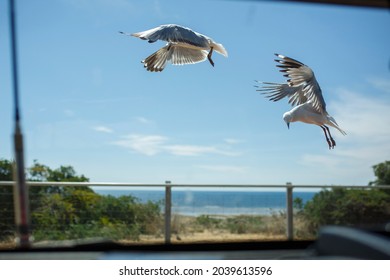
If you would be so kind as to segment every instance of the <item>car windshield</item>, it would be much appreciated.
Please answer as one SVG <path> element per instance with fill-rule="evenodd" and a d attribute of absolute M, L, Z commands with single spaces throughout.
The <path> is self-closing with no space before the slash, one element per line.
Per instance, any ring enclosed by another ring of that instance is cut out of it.
<path fill-rule="evenodd" d="M 370 228 L 390 221 L 390 65 L 389 10 L 383 7 L 363 7 L 277 1 L 148 1 L 117 0 L 109 1 L 19 0 L 14 8 L 17 46 L 13 49 L 8 1 L 0 1 L 0 249 L 47 244 L 68 240 L 106 239 L 125 244 L 170 244 L 174 243 L 315 240 L 322 225 L 340 225 Z M 21 199 L 20 174 L 25 176 L 27 200 Z M 18 71 L 13 71 L 12 49 L 16 52 Z M 15 102 L 19 102 L 20 120 L 15 121 Z M 19 162 L 24 162 L 24 172 L 17 172 Z M 19 100 L 14 99 L 15 85 L 18 86 Z"/>

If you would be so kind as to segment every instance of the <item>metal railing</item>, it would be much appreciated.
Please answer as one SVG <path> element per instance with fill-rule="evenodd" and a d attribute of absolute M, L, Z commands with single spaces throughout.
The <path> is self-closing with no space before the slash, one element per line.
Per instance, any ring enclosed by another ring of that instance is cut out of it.
<path fill-rule="evenodd" d="M 336 188 L 359 189 L 366 189 L 381 188 L 390 189 L 390 185 L 382 185 L 373 187 L 371 186 L 358 186 L 334 185 L 330 186 L 320 185 L 294 185 L 289 182 L 284 185 L 275 185 L 239 184 L 174 184 L 170 181 L 166 181 L 162 184 L 123 183 L 103 182 L 35 182 L 30 181 L 26 182 L 29 187 L 48 186 L 77 187 L 85 186 L 90 187 L 118 187 L 165 188 L 164 221 L 164 235 L 165 243 L 167 244 L 171 243 L 172 198 L 172 188 L 238 188 L 236 189 L 245 188 L 258 188 L 277 189 L 284 188 L 286 191 L 286 236 L 287 240 L 294 240 L 293 231 L 294 226 L 293 223 L 293 189 L 329 189 Z M 15 182 L 11 181 L 0 181 L 0 186 L 14 186 Z"/>

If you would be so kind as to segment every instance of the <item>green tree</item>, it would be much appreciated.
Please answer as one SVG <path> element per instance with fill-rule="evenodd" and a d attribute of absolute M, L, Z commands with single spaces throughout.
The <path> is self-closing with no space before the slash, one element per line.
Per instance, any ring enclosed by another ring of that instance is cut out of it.
<path fill-rule="evenodd" d="M 47 181 L 50 176 L 51 170 L 48 166 L 38 163 L 38 161 L 36 160 L 34 160 L 34 165 L 29 168 L 28 169 L 28 174 L 27 172 L 28 180 L 31 181 L 39 181 L 37 182 Z"/>
<path fill-rule="evenodd" d="M 35 185 L 30 187 L 29 194 L 31 214 L 31 223 L 35 240 L 56 240 L 95 237 L 103 237 L 117 239 L 138 239 L 140 234 L 146 234 L 159 233 L 162 227 L 160 204 L 152 202 L 142 203 L 133 196 L 124 196 L 118 197 L 98 195 L 88 186 L 76 187 L 68 186 L 64 187 L 60 186 Z M 88 178 L 83 175 L 78 175 L 72 166 L 61 166 L 57 169 L 53 169 L 35 160 L 32 166 L 26 170 L 27 181 L 44 182 L 89 182 Z M 0 240 L 14 236 L 14 219 L 12 191 L 12 186 L 0 186 Z M 12 181 L 12 161 L 0 159 L 0 180 Z"/>
<path fill-rule="evenodd" d="M 390 161 L 386 161 L 384 162 L 383 162 L 373 166 L 374 173 L 376 177 L 377 177 L 375 181 L 370 182 L 369 185 L 373 186 L 384 185 L 390 185 Z M 383 192 L 385 192 L 390 195 L 390 189 L 382 189 Z"/>
<path fill-rule="evenodd" d="M 39 163 L 37 160 L 34 160 L 34 164 L 29 169 L 28 167 L 27 178 L 28 181 L 49 182 L 87 182 L 90 180 L 83 175 L 78 175 L 72 166 L 61 166 L 54 170 L 47 166 Z M 66 192 L 66 190 L 75 189 L 71 187 L 49 186 L 40 186 L 36 188 L 31 188 L 32 193 L 53 193 Z M 88 187 L 78 187 L 78 189 L 82 189 L 88 191 L 93 191 Z"/>
<path fill-rule="evenodd" d="M 0 240 L 7 238 L 12 235 L 15 230 L 14 221 L 13 193 L 12 186 L 0 186 Z M 11 161 L 4 159 L 0 159 L 0 181 L 13 181 L 13 164 Z"/>
<path fill-rule="evenodd" d="M 0 181 L 12 181 L 13 179 L 13 165 L 11 161 L 4 159 L 0 159 Z"/>
<path fill-rule="evenodd" d="M 374 173 L 377 178 L 375 181 L 371 182 L 370 181 L 370 185 L 390 185 L 390 161 L 386 161 L 384 162 L 383 162 L 373 166 Z"/>
<path fill-rule="evenodd" d="M 66 224 L 73 219 L 72 214 L 74 210 L 73 204 L 69 202 L 71 197 L 76 190 L 74 187 L 42 186 L 34 186 L 29 188 L 29 194 L 31 218 L 31 223 L 34 230 L 45 224 L 55 227 L 58 224 Z M 79 182 L 85 182 L 89 180 L 83 175 L 78 175 L 72 166 L 62 166 L 53 170 L 47 166 L 42 164 L 35 160 L 33 166 L 26 170 L 26 179 L 29 181 L 56 181 Z M 13 186 L 0 186 L 0 239 L 8 238 L 9 236 L 14 234 L 15 229 L 14 224 Z M 5 159 L 0 159 L 0 181 L 13 181 L 13 162 Z M 93 190 L 88 187 L 77 188 L 78 192 L 93 193 Z M 48 196 L 48 194 L 58 194 L 55 196 Z M 52 223 L 55 219 L 56 223 Z"/>
<path fill-rule="evenodd" d="M 48 177 L 46 179 L 47 181 L 62 182 L 85 182 L 89 181 L 89 179 L 83 175 L 78 175 L 72 166 L 61 166 L 58 168 L 53 170 L 49 169 Z"/>

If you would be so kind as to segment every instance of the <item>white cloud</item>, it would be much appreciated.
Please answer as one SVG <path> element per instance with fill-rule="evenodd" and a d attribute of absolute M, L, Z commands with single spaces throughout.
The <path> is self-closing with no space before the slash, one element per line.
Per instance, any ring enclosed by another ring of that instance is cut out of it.
<path fill-rule="evenodd" d="M 376 97 L 373 93 L 369 98 L 360 94 L 345 89 L 341 89 L 337 91 L 340 98 L 337 102 L 329 104 L 330 109 L 341 127 L 347 132 L 346 141 L 356 144 L 360 144 L 366 146 L 385 142 L 390 143 L 390 101 L 382 98 Z"/>
<path fill-rule="evenodd" d="M 96 126 L 92 128 L 94 129 L 94 130 L 99 132 L 108 133 L 113 133 L 113 130 L 111 128 L 104 126 Z"/>
<path fill-rule="evenodd" d="M 167 137 L 159 135 L 146 135 L 132 134 L 124 137 L 124 139 L 113 142 L 114 145 L 120 146 L 145 155 L 152 156 L 161 153 L 165 152 L 173 155 L 184 156 L 198 156 L 210 154 L 216 154 L 226 156 L 236 156 L 240 153 L 233 152 L 227 149 L 219 148 L 215 146 L 209 145 L 194 145 L 172 144 L 167 143 L 170 141 Z"/>
<path fill-rule="evenodd" d="M 211 146 L 206 146 L 186 145 L 171 145 L 164 148 L 174 155 L 189 156 L 198 156 L 206 154 L 218 154 L 228 156 L 234 156 L 238 154 L 231 152 L 216 148 L 217 147 Z"/>
<path fill-rule="evenodd" d="M 148 119 L 144 117 L 137 117 L 135 118 L 137 122 L 144 124 L 149 124 L 153 123 L 153 121 Z"/>
<path fill-rule="evenodd" d="M 120 146 L 134 151 L 145 155 L 152 156 L 162 151 L 164 147 L 164 143 L 169 139 L 165 137 L 158 135 L 142 135 L 133 134 L 126 136 L 123 140 L 119 140 L 112 143 L 115 145 Z"/>
<path fill-rule="evenodd" d="M 347 136 L 334 137 L 338 145 L 333 150 L 315 154 L 306 154 L 301 157 L 300 163 L 308 168 L 308 173 L 317 172 L 317 175 L 326 177 L 333 176 L 346 179 L 346 181 L 353 182 L 356 180 L 367 180 L 371 179 L 372 170 L 368 167 L 386 160 L 390 158 L 390 99 L 378 96 L 373 93 L 369 95 L 365 95 L 344 89 L 339 89 L 337 93 L 339 100 L 329 103 L 328 110 L 335 118 L 343 129 L 347 132 Z"/>
<path fill-rule="evenodd" d="M 233 145 L 234 144 L 242 143 L 243 141 L 243 140 L 232 138 L 228 138 L 224 139 L 224 141 L 225 143 Z"/>

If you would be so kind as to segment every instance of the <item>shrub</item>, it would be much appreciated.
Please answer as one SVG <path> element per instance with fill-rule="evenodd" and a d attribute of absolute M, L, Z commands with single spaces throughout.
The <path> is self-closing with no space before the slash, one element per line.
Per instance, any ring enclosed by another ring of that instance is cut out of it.
<path fill-rule="evenodd" d="M 118 197 L 110 196 L 102 196 L 88 190 L 79 190 L 75 188 L 69 191 L 65 194 L 53 194 L 43 197 L 42 205 L 32 213 L 33 229 L 33 234 L 36 241 L 50 239 L 54 240 L 75 239 L 94 237 L 98 237 L 114 239 L 125 239 L 138 240 L 140 234 L 145 234 L 156 233 L 161 226 L 161 220 L 160 207 L 158 203 L 148 202 L 144 204 L 139 202 L 134 196 L 122 196 Z"/>
<path fill-rule="evenodd" d="M 226 228 L 232 233 L 242 234 L 247 233 L 257 233 L 261 232 L 264 227 L 264 224 L 261 216 L 241 215 L 233 217 L 227 218 L 226 223 Z"/>
<path fill-rule="evenodd" d="M 325 190 L 315 195 L 312 200 L 307 202 L 303 210 L 303 214 L 308 223 L 308 230 L 315 233 L 321 225 L 347 225 L 364 226 L 387 222 L 390 220 L 390 197 L 387 193 L 377 189 L 364 190 L 336 188 L 329 191 Z"/>
<path fill-rule="evenodd" d="M 211 229 L 215 229 L 220 227 L 223 220 L 211 217 L 208 215 L 201 215 L 197 217 L 196 218 L 195 223 L 199 226 L 204 228 Z"/>

